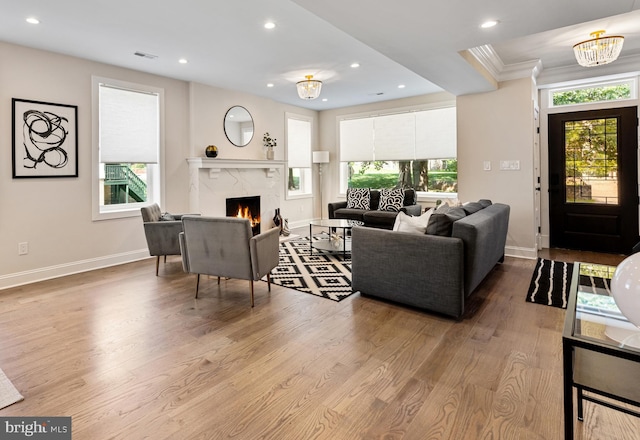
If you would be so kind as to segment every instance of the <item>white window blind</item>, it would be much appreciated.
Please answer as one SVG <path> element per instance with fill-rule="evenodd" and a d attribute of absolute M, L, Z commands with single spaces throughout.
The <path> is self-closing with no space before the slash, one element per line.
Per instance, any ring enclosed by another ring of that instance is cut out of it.
<path fill-rule="evenodd" d="M 289 168 L 311 168 L 311 122 L 302 120 L 289 118 L 287 120 L 287 151 L 288 155 L 287 159 Z"/>
<path fill-rule="evenodd" d="M 100 138 L 100 163 L 158 163 L 159 151 L 159 96 L 155 94 L 121 89 L 100 84 L 99 90 Z"/>
<path fill-rule="evenodd" d="M 346 162 L 420 160 L 453 158 L 457 157 L 456 130 L 456 107 L 451 107 L 353 119 L 341 120 L 339 124 L 340 136 L 340 162 Z"/>
<path fill-rule="evenodd" d="M 402 113 L 392 115 L 380 116 L 374 118 L 374 154 L 375 160 L 389 161 L 410 160 L 414 158 L 415 142 L 415 118 L 413 113 Z"/>
<path fill-rule="evenodd" d="M 373 118 L 362 118 L 360 119 L 342 120 L 339 125 L 340 135 L 340 162 L 374 161 L 374 133 Z"/>
<path fill-rule="evenodd" d="M 457 157 L 456 115 L 456 107 L 445 108 L 416 112 L 416 144 L 415 159 L 438 159 L 453 158 Z"/>

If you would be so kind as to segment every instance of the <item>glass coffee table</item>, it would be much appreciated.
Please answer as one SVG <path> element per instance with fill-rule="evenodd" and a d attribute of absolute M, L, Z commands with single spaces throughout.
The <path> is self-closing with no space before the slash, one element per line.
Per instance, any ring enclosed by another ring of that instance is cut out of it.
<path fill-rule="evenodd" d="M 360 226 L 365 223 L 356 220 L 338 219 L 311 220 L 309 238 L 310 236 L 310 254 L 313 255 L 313 249 L 329 252 L 341 252 L 344 260 L 351 251 L 351 244 L 350 231 L 353 226 Z M 328 234 L 327 238 L 321 238 L 318 240 L 314 240 L 313 231 L 313 227 L 320 228 L 328 228 Z M 341 235 L 339 231 L 341 229 Z"/>
<path fill-rule="evenodd" d="M 583 421 L 583 399 L 639 417 L 640 413 L 612 402 L 612 400 L 634 406 L 640 407 L 640 329 L 628 321 L 615 304 L 610 289 L 615 267 L 586 263 L 575 263 L 574 267 L 562 340 L 563 344 L 564 416 L 565 439 L 573 439 L 574 429 L 573 388 L 577 390 L 577 419 Z M 602 396 L 611 400 L 603 400 Z"/>

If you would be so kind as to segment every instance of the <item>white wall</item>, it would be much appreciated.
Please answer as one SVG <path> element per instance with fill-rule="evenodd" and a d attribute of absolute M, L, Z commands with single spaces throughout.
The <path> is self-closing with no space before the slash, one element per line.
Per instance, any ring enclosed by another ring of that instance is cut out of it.
<path fill-rule="evenodd" d="M 141 219 L 137 217 L 111 220 L 91 221 L 91 77 L 94 75 L 165 88 L 165 200 L 163 209 L 174 213 L 187 212 L 189 175 L 186 157 L 204 156 L 204 147 L 213 143 L 219 147 L 221 158 L 263 159 L 262 134 L 267 130 L 279 140 L 275 159 L 284 159 L 284 111 L 316 116 L 316 113 L 246 94 L 162 77 L 85 60 L 0 42 L 0 128 L 0 150 L 2 157 L 0 172 L 0 289 L 30 282 L 148 257 Z M 11 98 L 27 99 L 78 106 L 79 178 L 13 179 L 11 173 Z M 223 132 L 223 117 L 232 105 L 242 105 L 249 109 L 256 122 L 255 136 L 248 147 L 238 148 L 229 143 Z M 311 216 L 312 199 L 283 202 L 282 211 L 295 223 Z M 29 242 L 29 255 L 18 256 L 18 242 Z"/>
<path fill-rule="evenodd" d="M 535 258 L 537 254 L 535 241 L 533 167 L 533 142 L 534 138 L 533 115 L 535 88 L 531 78 L 526 78 L 499 83 L 499 89 L 493 92 L 461 96 L 457 100 L 458 160 L 458 175 L 459 199 L 464 202 L 481 198 L 489 198 L 493 201 L 511 205 L 510 222 L 507 240 L 507 255 Z M 520 169 L 516 171 L 500 170 L 500 161 L 517 160 L 520 164 Z M 490 161 L 491 171 L 484 171 L 484 161 Z"/>
<path fill-rule="evenodd" d="M 269 132 L 277 141 L 275 152 L 275 160 L 285 160 L 285 123 L 284 114 L 288 112 L 307 116 L 313 118 L 312 149 L 318 144 L 318 112 L 280 103 L 272 100 L 249 94 L 212 87 L 196 83 L 190 83 L 191 144 L 190 153 L 191 157 L 204 157 L 204 150 L 207 145 L 214 144 L 219 148 L 218 158 L 223 159 L 265 160 L 266 154 L 262 139 L 265 132 Z M 245 107 L 254 119 L 254 135 L 247 147 L 237 147 L 230 143 L 224 134 L 223 119 L 228 109 L 236 104 Z M 313 197 L 287 200 L 285 196 L 286 178 L 282 178 L 280 192 L 280 208 L 283 218 L 287 218 L 291 227 L 306 225 L 313 216 Z"/>

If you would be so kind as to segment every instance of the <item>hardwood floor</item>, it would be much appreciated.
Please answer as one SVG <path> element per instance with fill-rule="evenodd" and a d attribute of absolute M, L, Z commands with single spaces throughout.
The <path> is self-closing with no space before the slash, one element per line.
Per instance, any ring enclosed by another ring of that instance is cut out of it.
<path fill-rule="evenodd" d="M 528 303 L 524 300 L 535 261 L 509 258 L 495 269 L 473 295 L 467 315 L 459 321 L 355 295 L 339 303 L 273 285 L 269 294 L 265 283 L 256 283 L 256 307 L 249 307 L 249 285 L 247 281 L 225 280 L 218 286 L 215 278 L 202 277 L 199 300 L 194 299 L 195 276 L 183 274 L 178 257 L 170 257 L 156 278 L 154 259 L 0 291 L 0 366 L 26 399 L 0 411 L 0 416 L 73 416 L 73 439 L 338 439 L 561 439 L 563 434 L 561 335 L 565 312 L 560 309 Z M 638 439 L 640 420 L 586 401 L 584 422 L 576 422 L 578 439 Z M 574 254 L 571 259 L 610 262 L 611 256 Z"/>

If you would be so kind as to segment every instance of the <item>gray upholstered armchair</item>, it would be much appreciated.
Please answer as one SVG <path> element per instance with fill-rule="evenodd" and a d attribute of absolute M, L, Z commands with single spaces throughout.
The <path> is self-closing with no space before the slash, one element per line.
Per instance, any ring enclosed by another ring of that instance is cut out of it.
<path fill-rule="evenodd" d="M 250 284 L 251 306 L 254 306 L 254 282 L 267 275 L 268 288 L 270 292 L 270 271 L 279 264 L 279 228 L 274 228 L 253 237 L 249 220 L 232 217 L 183 216 L 183 231 L 180 235 L 180 246 L 182 250 L 183 267 L 185 272 L 197 274 L 196 293 L 197 298 L 201 274 L 217 276 L 219 285 L 221 277 L 249 280 Z"/>
<path fill-rule="evenodd" d="M 141 211 L 145 234 L 150 255 L 157 257 L 156 262 L 156 277 L 158 274 L 160 257 L 163 256 L 166 263 L 166 255 L 181 255 L 178 236 L 182 230 L 182 224 L 181 219 L 182 215 L 178 214 L 168 215 L 163 215 L 157 203 L 141 208 Z"/>

